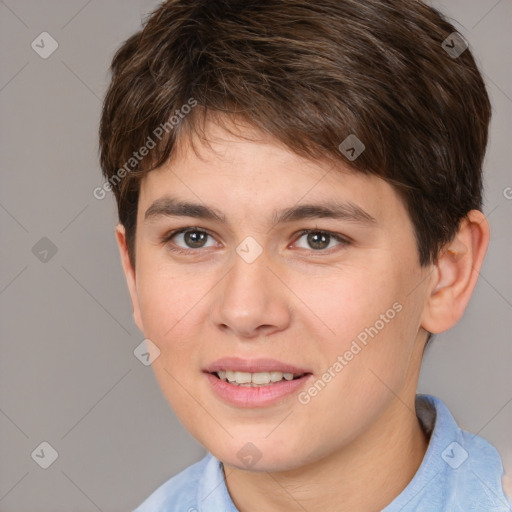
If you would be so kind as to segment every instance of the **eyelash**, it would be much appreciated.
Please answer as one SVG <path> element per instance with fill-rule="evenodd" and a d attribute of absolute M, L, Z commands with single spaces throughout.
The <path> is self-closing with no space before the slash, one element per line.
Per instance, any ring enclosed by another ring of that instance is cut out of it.
<path fill-rule="evenodd" d="M 162 237 L 161 242 L 166 245 L 169 250 L 176 253 L 185 254 L 197 253 L 201 248 L 196 249 L 188 248 L 190 249 L 185 249 L 170 243 L 170 240 L 179 234 L 187 232 L 198 232 L 203 233 L 213 238 L 213 235 L 206 230 L 194 227 L 185 227 L 169 232 Z M 304 229 L 297 233 L 297 240 L 310 233 L 314 233 L 326 235 L 340 243 L 341 246 L 349 246 L 352 242 L 349 238 L 329 231 L 317 229 Z M 311 249 L 311 253 L 320 253 L 329 254 L 332 249 L 319 249 L 317 250 Z"/>

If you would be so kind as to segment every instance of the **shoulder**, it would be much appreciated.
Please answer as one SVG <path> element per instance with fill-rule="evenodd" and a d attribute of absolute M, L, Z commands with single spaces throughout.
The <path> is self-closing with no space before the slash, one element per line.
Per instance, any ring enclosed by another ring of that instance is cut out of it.
<path fill-rule="evenodd" d="M 417 415 L 425 431 L 430 437 L 426 454 L 414 478 L 404 490 L 383 512 L 430 512 L 434 510 L 448 510 L 452 512 L 512 512 L 502 487 L 503 466 L 500 456 L 494 446 L 483 438 L 460 428 L 448 408 L 439 398 L 429 395 L 418 395 L 416 405 Z"/>
<path fill-rule="evenodd" d="M 207 454 L 202 460 L 190 466 L 171 478 L 155 490 L 134 512 L 155 512 L 159 511 L 172 512 L 175 510 L 182 512 L 188 512 L 189 508 L 193 510 L 196 505 L 198 488 L 208 465 L 212 459 L 211 454 Z"/>
<path fill-rule="evenodd" d="M 460 439 L 453 446 L 454 450 L 447 449 L 444 453 L 445 461 L 455 452 L 460 452 L 453 459 L 459 458 L 454 467 L 450 466 L 453 484 L 453 502 L 460 508 L 454 509 L 466 512 L 473 511 L 512 512 L 504 491 L 502 481 L 504 471 L 501 458 L 495 447 L 484 438 L 460 429 Z"/>
<path fill-rule="evenodd" d="M 437 397 L 427 395 L 423 397 L 435 408 L 436 414 L 435 425 L 431 441 L 433 445 L 432 455 L 437 457 L 438 482 L 441 487 L 445 504 L 450 505 L 450 510 L 464 512 L 475 511 L 510 512 L 510 508 L 502 487 L 503 467 L 501 458 L 495 447 L 481 436 L 471 433 L 460 428 L 446 405 Z"/>

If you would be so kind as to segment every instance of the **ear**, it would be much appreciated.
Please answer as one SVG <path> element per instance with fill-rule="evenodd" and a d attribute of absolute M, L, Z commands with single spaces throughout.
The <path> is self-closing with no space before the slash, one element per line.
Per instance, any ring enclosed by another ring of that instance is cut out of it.
<path fill-rule="evenodd" d="M 427 300 L 421 324 L 424 329 L 432 333 L 439 333 L 447 330 L 454 326 L 461 318 L 469 301 L 476 284 L 489 243 L 490 233 L 488 221 L 483 213 L 477 210 L 471 210 L 461 222 L 459 229 L 453 240 L 441 250 L 438 261 L 435 265 Z"/>
<path fill-rule="evenodd" d="M 126 240 L 126 235 L 124 226 L 121 224 L 116 225 L 116 237 L 120 253 L 122 265 L 126 280 L 132 303 L 134 319 L 135 323 L 141 332 L 144 332 L 140 311 L 136 282 L 136 273 L 130 261 Z"/>

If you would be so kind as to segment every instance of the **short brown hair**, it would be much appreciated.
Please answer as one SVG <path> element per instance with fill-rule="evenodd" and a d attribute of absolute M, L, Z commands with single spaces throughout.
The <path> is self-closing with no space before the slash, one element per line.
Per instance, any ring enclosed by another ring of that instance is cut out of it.
<path fill-rule="evenodd" d="M 135 267 L 135 244 L 137 209 L 140 178 L 166 161 L 173 153 L 178 138 L 198 128 L 206 119 L 239 117 L 272 136 L 303 157 L 343 161 L 356 171 L 377 175 L 389 182 L 399 192 L 414 225 L 420 264 L 424 266 L 436 261 L 441 248 L 454 237 L 461 221 L 471 209 L 482 209 L 482 163 L 485 152 L 491 109 L 484 82 L 469 49 L 456 56 L 448 52 L 443 40 L 452 48 L 455 29 L 438 11 L 416 0 L 168 0 L 152 13 L 141 30 L 129 38 L 116 53 L 111 65 L 112 79 L 104 101 L 100 130 L 100 158 L 104 177 L 111 183 L 117 201 L 119 220 L 125 227 L 130 260 Z M 365 150 L 351 162 L 338 147 L 351 134 L 364 143 Z M 150 138 L 154 146 L 140 161 L 133 158 L 134 151 L 148 145 Z M 194 108 L 171 126 L 168 122 L 193 100 Z M 166 123 L 170 129 L 160 138 L 151 135 Z"/>

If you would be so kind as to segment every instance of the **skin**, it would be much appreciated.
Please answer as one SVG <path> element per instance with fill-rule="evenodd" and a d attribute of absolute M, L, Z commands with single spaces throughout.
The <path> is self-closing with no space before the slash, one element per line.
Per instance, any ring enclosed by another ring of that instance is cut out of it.
<path fill-rule="evenodd" d="M 395 190 L 380 178 L 354 173 L 342 162 L 334 163 L 305 160 L 267 136 L 242 123 L 231 125 L 232 135 L 210 121 L 207 126 L 208 146 L 195 139 L 196 154 L 184 138 L 171 160 L 142 179 L 137 217 L 136 270 L 129 263 L 123 225 L 116 226 L 117 239 L 138 328 L 161 350 L 152 367 L 166 398 L 188 431 L 224 464 L 227 487 L 239 511 L 343 511 L 377 512 L 386 506 L 407 486 L 420 465 L 428 444 L 414 412 L 414 400 L 427 331 L 438 333 L 449 329 L 461 318 L 476 283 L 489 240 L 489 226 L 483 213 L 471 210 L 453 241 L 444 248 L 436 265 L 420 268 L 412 224 Z M 360 332 L 372 325 L 397 301 L 403 309 L 305 406 L 294 396 L 267 407 L 241 408 L 224 403 L 213 392 L 201 369 L 220 357 L 236 355 L 243 358 L 271 357 L 312 371 L 316 380 L 347 350 Z M 273 226 L 270 215 L 281 208 L 333 199 L 352 201 L 378 221 L 368 224 L 329 218 L 306 219 Z M 160 217 L 144 222 L 144 214 L 152 203 L 165 195 L 208 205 L 222 212 L 229 223 L 184 217 Z M 179 234 L 167 243 L 161 241 L 168 232 L 185 226 L 209 231 L 202 247 L 194 248 Z M 353 241 L 346 245 L 331 238 L 321 249 L 308 243 L 308 237 L 299 233 L 302 229 L 319 229 L 348 237 Z M 264 251 L 250 265 L 236 253 L 237 245 L 251 235 Z M 249 441 L 261 452 L 261 459 L 249 470 L 236 454 Z M 190 250 L 188 255 L 171 252 L 172 245 Z"/>

